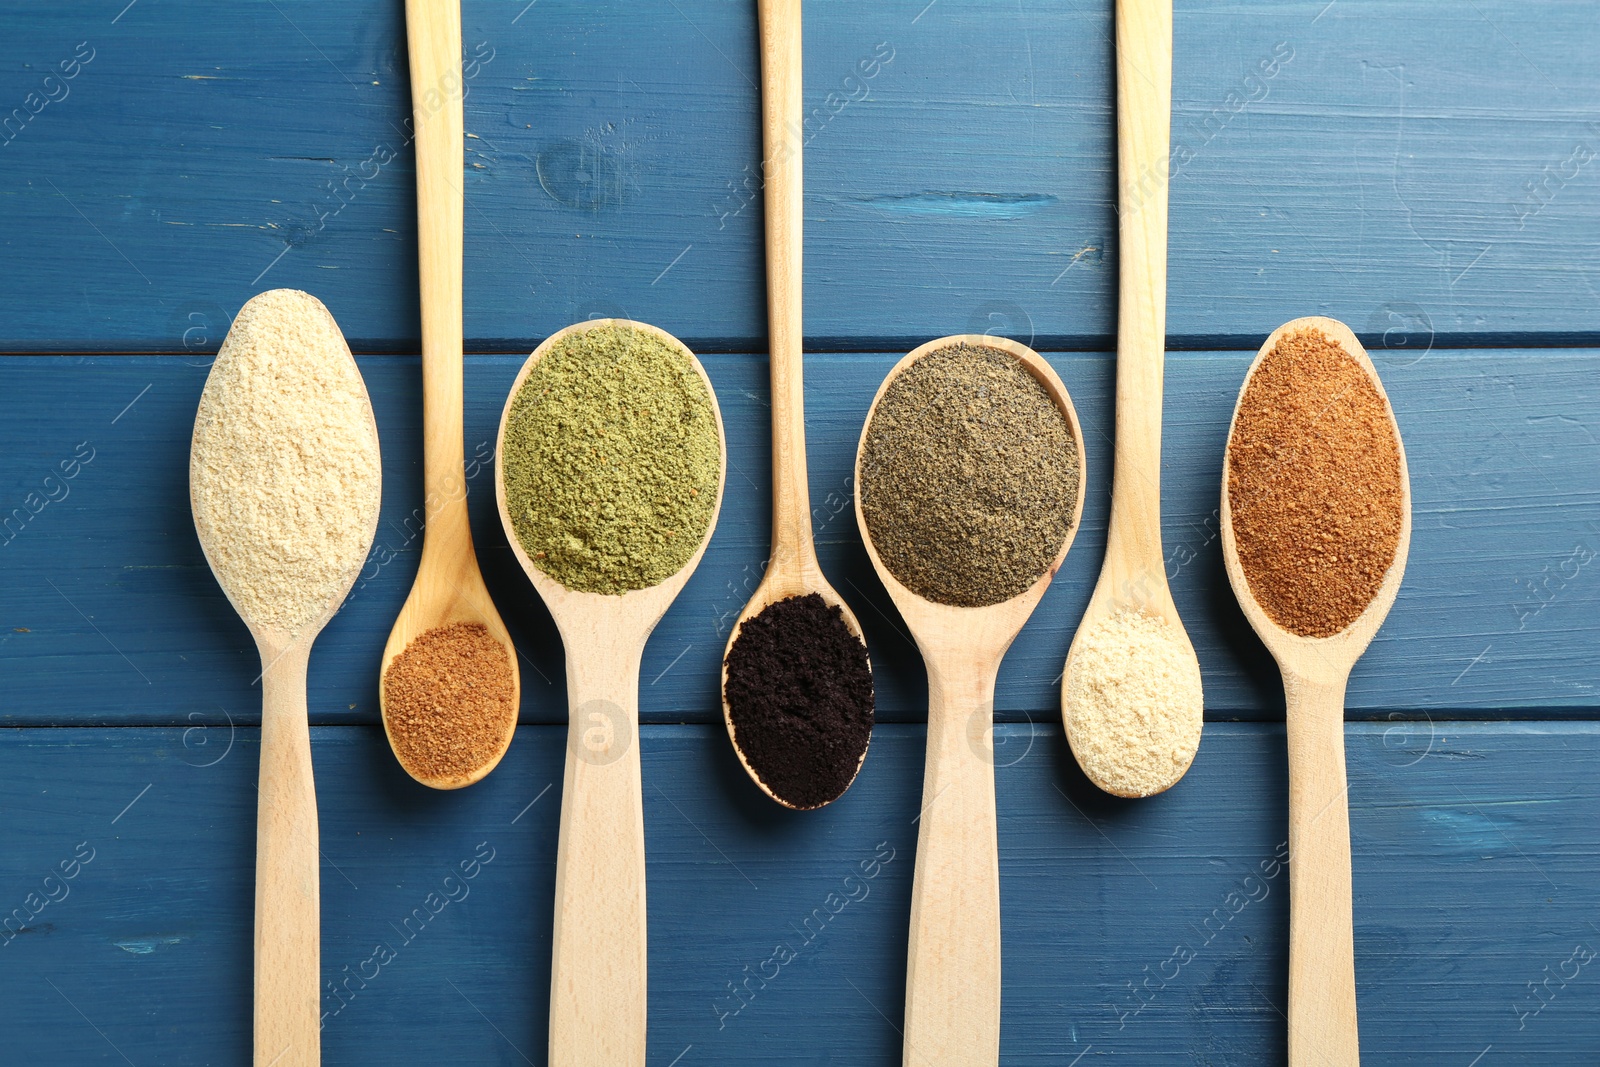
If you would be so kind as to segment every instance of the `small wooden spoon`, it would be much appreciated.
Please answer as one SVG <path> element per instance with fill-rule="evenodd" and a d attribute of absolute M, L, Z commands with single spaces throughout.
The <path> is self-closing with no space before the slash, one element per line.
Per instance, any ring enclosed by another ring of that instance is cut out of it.
<path fill-rule="evenodd" d="M 701 560 L 719 517 L 727 460 L 720 409 L 702 365 L 690 355 L 711 399 L 722 453 L 716 504 L 700 546 L 677 573 L 655 586 L 615 596 L 571 590 L 542 572 L 525 552 L 507 509 L 504 481 L 496 469 L 497 504 L 509 545 L 556 622 L 566 651 L 569 727 L 557 855 L 548 1062 L 553 1067 L 641 1067 L 645 1063 L 647 962 L 644 834 L 638 730 L 638 683 L 642 652 L 648 637 Z M 496 457 L 502 456 L 512 405 L 524 382 L 544 354 L 567 336 L 608 325 L 646 331 L 687 352 L 681 342 L 656 326 L 606 318 L 572 325 L 547 338 L 530 356 L 510 389 L 498 433 Z"/>
<path fill-rule="evenodd" d="M 1312 329 L 1335 341 L 1361 365 L 1387 408 L 1399 452 L 1403 515 L 1396 555 L 1374 599 L 1348 628 L 1328 638 L 1301 637 L 1275 624 L 1254 597 L 1238 557 L 1229 496 L 1228 462 L 1224 461 L 1220 510 L 1221 543 L 1226 572 L 1246 617 L 1279 665 L 1285 685 L 1289 782 L 1290 960 L 1288 1022 L 1290 1067 L 1350 1067 L 1359 1063 L 1353 936 L 1351 864 L 1344 740 L 1344 696 L 1348 675 L 1380 627 L 1395 600 L 1407 560 L 1411 527 L 1411 500 L 1407 468 L 1398 426 L 1378 375 L 1362 345 L 1345 324 L 1325 317 L 1304 317 L 1281 326 L 1264 342 L 1241 387 L 1234 420 L 1254 372 L 1285 335 Z"/>
<path fill-rule="evenodd" d="M 766 236 L 770 349 L 773 497 L 771 553 L 763 579 L 734 626 L 726 649 L 731 651 L 747 621 L 778 600 L 815 593 L 828 605 L 838 607 L 849 630 L 860 640 L 863 636 L 855 615 L 823 575 L 814 548 L 808 488 L 804 418 L 802 301 L 803 219 L 802 115 L 801 0 L 760 0 L 759 11 L 761 44 Z M 771 798 L 791 809 L 798 806 L 774 792 L 756 773 L 738 744 L 731 710 L 724 698 L 724 720 L 740 762 L 754 783 Z M 864 747 L 855 766 L 858 773 L 867 755 Z M 727 677 L 725 656 L 722 680 L 725 692 Z"/>
<path fill-rule="evenodd" d="M 191 460 L 191 502 L 203 551 L 219 582 L 255 639 L 262 664 L 262 723 L 259 767 L 254 942 L 254 1064 L 258 1067 L 316 1067 L 320 1062 L 321 1017 L 319 835 L 307 706 L 307 668 L 313 642 L 344 601 L 361 569 L 375 535 L 379 512 L 375 498 L 360 533 L 361 542 L 346 573 L 329 582 L 332 592 L 311 621 L 291 631 L 256 620 L 218 562 L 226 549 L 217 543 L 217 531 L 199 520 L 206 484 L 212 493 L 228 483 L 229 471 L 198 463 L 198 455 Z M 331 467 L 370 462 L 373 476 L 380 477 L 376 426 L 363 382 L 360 399 L 372 432 L 371 455 L 327 455 L 324 461 Z M 256 559 L 264 572 L 281 556 L 281 546 L 265 543 Z M 226 340 L 205 388 L 210 393 L 229 354 Z M 229 459 L 242 465 L 255 461 L 250 448 L 243 443 Z M 241 312 L 230 334 L 263 321 Z M 338 330 L 321 304 L 307 297 L 311 314 L 326 316 L 335 334 Z M 245 420 L 238 420 L 240 436 L 260 432 Z M 204 395 L 196 422 L 206 412 Z M 317 606 L 305 603 L 307 614 Z"/>
<path fill-rule="evenodd" d="M 1116 0 L 1116 30 L 1119 178 L 1119 300 L 1114 459 L 1111 511 L 1103 567 L 1067 659 L 1062 682 L 1063 697 L 1073 685 L 1081 639 L 1117 612 L 1132 610 L 1163 620 L 1194 658 L 1194 652 L 1170 594 L 1161 539 L 1160 489 L 1167 241 L 1167 196 L 1172 54 L 1172 0 Z M 1120 792 L 1116 784 L 1097 780 L 1093 770 L 1080 759 L 1084 772 L 1104 790 Z"/>
<path fill-rule="evenodd" d="M 511 715 L 494 755 L 465 773 L 432 776 L 407 763 L 389 728 L 389 708 L 383 699 L 390 663 L 423 633 L 458 622 L 480 623 L 505 650 L 514 708 L 522 703 L 522 674 L 517 669 L 517 652 L 480 573 L 467 514 L 467 486 L 462 443 L 461 292 L 462 145 L 461 8 L 457 0 L 405 0 L 406 42 L 411 54 L 411 96 L 416 133 L 416 234 L 422 286 L 422 482 L 426 491 L 421 559 L 413 583 L 389 636 L 379 672 L 378 698 L 390 747 L 409 776 L 436 789 L 462 789 L 494 770 L 517 730 L 517 717 Z"/>
<path fill-rule="evenodd" d="M 462 317 L 463 167 L 464 126 L 459 3 L 455 0 L 407 0 L 406 9 L 414 112 L 418 202 L 418 247 L 421 288 L 425 514 L 424 539 L 417 577 L 386 642 L 381 664 L 379 693 L 386 734 L 403 768 L 419 782 L 437 789 L 456 789 L 479 781 L 497 765 L 515 734 L 514 714 L 493 756 L 466 773 L 432 777 L 407 763 L 391 734 L 384 682 L 392 663 L 416 638 L 433 629 L 459 623 L 481 624 L 504 649 L 512 683 L 512 707 L 520 707 L 520 678 L 516 649 L 484 584 L 474 550 L 467 511 L 464 466 Z"/>
<path fill-rule="evenodd" d="M 903 1058 L 905 1066 L 973 1067 L 998 1063 L 1000 1024 L 1000 932 L 998 855 L 992 739 L 994 686 L 1002 658 L 1057 573 L 1079 528 L 1087 476 L 1080 425 L 1067 390 L 1050 365 L 1028 346 L 993 335 L 960 335 L 927 342 L 900 360 L 880 385 L 865 422 L 856 459 L 856 518 L 869 558 L 920 649 L 927 668 L 929 691 L 927 752 L 911 911 Z M 893 380 L 921 356 L 961 343 L 1003 350 L 1015 356 L 1044 387 L 1068 420 L 1079 457 L 1079 495 L 1070 530 L 1049 570 L 1022 594 L 988 608 L 958 607 L 931 602 L 905 587 L 881 561 L 862 510 L 860 493 L 862 456 L 876 408 Z"/>

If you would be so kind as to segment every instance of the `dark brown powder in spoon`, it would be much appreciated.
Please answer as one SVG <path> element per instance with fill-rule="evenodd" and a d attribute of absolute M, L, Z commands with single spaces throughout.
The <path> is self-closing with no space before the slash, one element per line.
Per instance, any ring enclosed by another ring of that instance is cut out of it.
<path fill-rule="evenodd" d="M 1252 594 L 1273 622 L 1300 636 L 1327 637 L 1338 633 L 1354 622 L 1376 595 L 1396 554 L 1403 517 L 1403 495 L 1398 444 L 1386 401 L 1357 360 L 1319 331 L 1308 330 L 1284 336 L 1255 370 L 1241 400 L 1227 451 L 1229 503 L 1238 558 Z"/>
<path fill-rule="evenodd" d="M 866 647 L 847 625 L 840 609 L 815 593 L 778 600 L 742 624 L 739 636 L 727 653 L 724 695 L 733 725 L 735 745 L 769 792 L 795 808 L 816 808 L 837 799 L 851 783 L 869 743 L 874 713 L 873 687 Z"/>
<path fill-rule="evenodd" d="M 391 663 L 383 678 L 384 716 L 390 738 L 401 763 L 423 778 L 435 779 L 470 774 L 495 756 L 516 716 L 511 666 L 504 648 L 482 623 L 457 623 L 428 630 L 414 639 Z"/>

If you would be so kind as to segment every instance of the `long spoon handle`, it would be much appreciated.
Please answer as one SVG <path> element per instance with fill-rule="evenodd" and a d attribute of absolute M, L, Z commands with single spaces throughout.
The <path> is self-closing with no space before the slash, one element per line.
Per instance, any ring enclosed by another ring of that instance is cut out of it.
<path fill-rule="evenodd" d="M 991 1067 L 998 1063 L 1000 1024 L 1000 928 L 998 855 L 991 732 L 995 669 L 942 674 L 930 663 L 927 757 L 912 899 L 903 1056 L 904 1067 Z"/>
<path fill-rule="evenodd" d="M 1111 578 L 1116 595 L 1140 597 L 1147 583 L 1165 585 L 1160 536 L 1160 482 L 1168 221 L 1168 182 L 1172 49 L 1172 0 L 1116 0 L 1116 61 L 1119 192 L 1119 289 L 1114 490 L 1108 538 L 1106 579 Z M 1132 574 L 1111 575 L 1111 565 L 1117 559 L 1132 561 Z M 1133 590 L 1121 588 L 1131 580 Z"/>
<path fill-rule="evenodd" d="M 759 15 L 762 75 L 763 157 L 773 445 L 773 565 L 794 574 L 813 553 L 806 466 L 803 375 L 802 274 L 803 267 L 802 66 L 801 0 L 760 0 Z"/>
<path fill-rule="evenodd" d="M 549 1036 L 549 1067 L 644 1067 L 646 1040 L 646 948 L 645 857 L 641 775 L 637 723 L 638 684 L 642 639 L 630 650 L 606 649 L 597 654 L 574 655 L 575 644 L 568 640 L 569 729 L 557 859 Z"/>
<path fill-rule="evenodd" d="M 424 428 L 425 484 L 428 492 L 424 552 L 432 545 L 470 543 L 463 479 L 463 172 L 464 134 L 460 12 L 458 0 L 406 0 L 406 12 L 416 154 Z"/>
<path fill-rule="evenodd" d="M 1286 678 L 1286 722 L 1289 769 L 1290 958 L 1288 1028 L 1290 1067 L 1353 1067 L 1359 1060 L 1354 960 L 1351 861 L 1343 721 L 1344 681 L 1316 683 L 1290 677 Z"/>
<path fill-rule="evenodd" d="M 320 1062 L 319 840 L 306 699 L 306 677 L 310 641 L 304 640 L 279 651 L 263 648 L 263 711 L 260 756 L 257 840 L 254 974 L 254 1067 L 316 1067 Z"/>

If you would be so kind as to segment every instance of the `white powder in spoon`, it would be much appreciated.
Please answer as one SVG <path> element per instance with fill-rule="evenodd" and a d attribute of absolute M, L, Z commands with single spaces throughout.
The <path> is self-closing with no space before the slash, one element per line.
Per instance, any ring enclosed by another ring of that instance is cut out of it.
<path fill-rule="evenodd" d="M 1182 637 L 1162 619 L 1131 610 L 1120 610 L 1099 620 L 1077 639 L 1063 699 L 1065 731 L 1079 765 L 1098 786 L 1118 796 L 1141 797 L 1161 792 L 1180 780 L 1194 758 L 1202 729 L 1203 701 L 1199 669 Z"/>
<path fill-rule="evenodd" d="M 381 476 L 378 439 L 366 388 L 338 325 L 321 302 L 305 292 L 282 289 L 261 293 L 242 307 L 218 353 L 199 402 L 192 443 L 190 477 L 192 507 L 199 538 L 218 580 L 241 614 L 254 625 L 291 635 L 322 618 L 348 591 L 365 559 L 374 534 L 379 506 Z"/>

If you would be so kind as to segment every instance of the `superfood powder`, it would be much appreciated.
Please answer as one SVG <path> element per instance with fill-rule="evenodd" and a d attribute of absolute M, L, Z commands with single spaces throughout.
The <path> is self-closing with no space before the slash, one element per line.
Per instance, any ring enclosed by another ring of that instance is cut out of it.
<path fill-rule="evenodd" d="M 1399 446 L 1386 400 L 1359 363 L 1336 342 L 1313 329 L 1285 336 L 1254 370 L 1241 400 L 1227 450 L 1229 504 L 1238 558 L 1253 596 L 1274 622 L 1297 635 L 1328 637 L 1348 627 L 1375 597 L 1396 554 L 1404 515 Z"/>
<path fill-rule="evenodd" d="M 290 635 L 315 622 L 348 590 L 367 554 L 379 507 L 381 478 L 378 438 L 363 380 L 337 324 L 321 301 L 302 291 L 282 289 L 260 293 L 243 306 L 224 340 L 201 395 L 192 438 L 190 478 L 192 512 L 207 558 L 224 590 L 249 622 Z"/>
<path fill-rule="evenodd" d="M 385 724 L 393 746 L 402 764 L 421 778 L 438 779 L 465 776 L 497 756 L 516 715 L 511 665 L 504 648 L 482 623 L 458 623 L 433 628 L 416 637 L 391 663 L 382 680 Z"/>
<path fill-rule="evenodd" d="M 726 658 L 724 692 L 736 746 L 761 782 L 784 803 L 800 809 L 819 807 L 839 797 L 851 783 L 869 744 L 874 714 L 874 691 L 866 647 L 845 622 L 841 609 L 814 593 L 777 600 L 744 623 Z"/>
<path fill-rule="evenodd" d="M 1195 756 L 1202 728 L 1203 705 L 1200 671 L 1183 638 L 1163 619 L 1131 610 L 1121 610 L 1102 618 L 1075 640 L 1063 703 L 1065 728 L 1071 748 L 1086 774 L 1100 787 L 1122 797 L 1141 797 L 1164 791 L 1183 776 Z"/>
<path fill-rule="evenodd" d="M 657 585 L 680 570 L 697 550 L 713 518 L 721 473 L 721 446 L 712 397 L 687 350 L 651 333 L 615 323 L 567 335 L 540 358 L 515 396 L 506 423 L 500 462 L 508 514 L 522 548 L 540 570 L 572 590 L 616 595 Z"/>
<path fill-rule="evenodd" d="M 880 559 L 897 580 L 919 596 L 948 605 L 980 607 L 1000 603 L 1025 591 L 1052 565 L 1070 531 L 1079 492 L 1080 459 L 1068 420 L 1043 386 L 1016 357 L 1000 349 L 959 343 L 927 354 L 906 367 L 886 388 L 867 428 L 860 462 L 862 513 Z"/>

